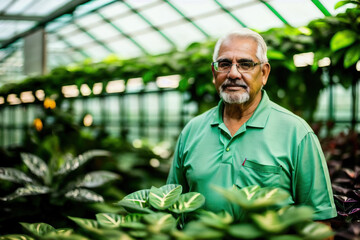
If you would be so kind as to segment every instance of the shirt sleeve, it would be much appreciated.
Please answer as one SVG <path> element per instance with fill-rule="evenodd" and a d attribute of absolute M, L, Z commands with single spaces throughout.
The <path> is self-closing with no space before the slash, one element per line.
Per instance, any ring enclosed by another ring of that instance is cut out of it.
<path fill-rule="evenodd" d="M 313 207 L 314 211 L 314 220 L 323 220 L 335 217 L 337 214 L 334 202 L 330 179 L 326 161 L 317 137 L 314 133 L 310 132 L 303 138 L 298 147 L 297 158 L 297 164 L 296 162 L 293 178 L 293 191 L 295 203 L 301 205 L 307 205 Z"/>
<path fill-rule="evenodd" d="M 180 134 L 175 150 L 172 164 L 171 165 L 169 173 L 166 184 L 178 184 L 182 185 L 183 189 L 183 192 L 188 192 L 189 190 L 188 184 L 186 180 L 185 173 L 183 167 L 183 160 L 182 162 L 183 153 L 182 148 L 183 150 L 182 143 L 182 134 Z"/>

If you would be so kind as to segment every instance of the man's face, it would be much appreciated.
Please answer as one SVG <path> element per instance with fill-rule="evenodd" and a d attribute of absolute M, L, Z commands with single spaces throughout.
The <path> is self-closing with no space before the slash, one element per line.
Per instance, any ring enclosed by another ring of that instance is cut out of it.
<path fill-rule="evenodd" d="M 263 66 L 257 65 L 252 70 L 245 72 L 238 71 L 235 65 L 231 67 L 230 72 L 219 72 L 213 71 L 214 76 L 214 80 L 213 82 L 219 95 L 225 102 L 239 104 L 247 102 L 251 103 L 254 99 L 262 97 L 260 91 L 263 85 L 265 85 L 270 71 L 270 66 L 267 62 L 261 65 Z M 223 42 L 219 50 L 217 61 L 225 61 L 233 64 L 245 61 L 259 62 L 259 60 L 256 56 L 257 44 L 254 39 L 234 37 L 228 39 Z"/>

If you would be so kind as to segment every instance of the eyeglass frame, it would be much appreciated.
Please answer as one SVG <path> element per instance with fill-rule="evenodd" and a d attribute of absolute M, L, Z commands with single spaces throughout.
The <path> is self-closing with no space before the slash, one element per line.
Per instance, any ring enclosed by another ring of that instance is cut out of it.
<path fill-rule="evenodd" d="M 218 72 L 222 73 L 226 73 L 228 74 L 230 72 L 233 65 L 236 65 L 236 68 L 239 73 L 248 72 L 252 71 L 257 65 L 260 65 L 264 63 L 262 62 L 245 61 L 244 61 L 236 63 L 228 63 L 231 64 L 231 65 L 228 71 L 219 71 L 215 69 L 219 67 L 214 65 L 216 64 L 219 65 L 219 61 L 214 61 L 216 62 L 212 62 L 211 65 L 217 73 Z M 252 67 L 248 70 L 239 70 L 240 64 L 243 63 L 251 63 L 252 65 Z"/>

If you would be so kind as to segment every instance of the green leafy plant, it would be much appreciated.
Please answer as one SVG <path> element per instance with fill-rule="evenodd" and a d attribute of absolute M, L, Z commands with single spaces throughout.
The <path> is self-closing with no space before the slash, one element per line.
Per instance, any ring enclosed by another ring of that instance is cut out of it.
<path fill-rule="evenodd" d="M 215 213 L 204 211 L 199 214 L 199 220 L 191 222 L 185 226 L 184 231 L 175 233 L 180 239 L 278 239 L 323 239 L 334 234 L 329 227 L 321 223 L 312 221 L 313 212 L 311 208 L 304 206 L 292 206 L 286 205 L 284 201 L 290 196 L 287 192 L 279 188 L 251 186 L 240 189 L 235 186 L 231 189 L 226 189 L 216 188 L 221 194 L 231 202 L 240 206 L 244 213 L 244 219 L 236 222 L 228 213 L 224 212 L 215 214 Z"/>
<path fill-rule="evenodd" d="M 122 205 L 128 212 L 123 214 L 105 213 L 96 214 L 96 220 L 83 218 L 69 217 L 81 228 L 76 231 L 71 229 L 65 228 L 64 232 L 68 234 L 66 239 L 71 239 L 81 236 L 85 239 L 173 239 L 183 240 L 210 239 L 265 239 L 278 240 L 285 239 L 295 240 L 306 239 L 310 240 L 323 239 L 334 234 L 327 225 L 312 221 L 313 210 L 305 206 L 290 206 L 285 204 L 284 200 L 289 197 L 288 193 L 281 189 L 275 188 L 261 188 L 257 186 L 252 186 L 241 189 L 235 187 L 231 189 L 216 188 L 220 193 L 232 203 L 240 205 L 245 213 L 245 219 L 236 222 L 227 212 L 216 213 L 199 209 L 202 205 L 204 200 L 200 193 L 181 194 L 181 185 L 166 185 L 162 187 L 137 191 L 127 196 L 117 204 Z M 52 237 L 47 239 L 65 239 L 64 236 L 54 235 L 54 228 L 45 224 L 21 224 L 31 232 L 33 236 L 38 236 L 40 232 Z M 183 225 L 179 225 L 183 213 L 195 213 L 196 218 L 187 218 Z M 21 239 L 19 235 L 11 235 L 17 237 L 12 239 Z M 48 235 L 50 231 L 52 235 Z"/>
<path fill-rule="evenodd" d="M 11 194 L 0 198 L 3 201 L 10 201 L 16 198 L 25 196 L 43 194 L 49 194 L 54 198 L 64 197 L 72 200 L 90 202 L 102 202 L 103 198 L 94 192 L 87 189 L 97 187 L 102 185 L 109 181 L 116 179 L 119 176 L 109 171 L 100 171 L 92 172 L 80 177 L 73 181 L 64 181 L 69 174 L 77 169 L 92 158 L 102 156 L 109 156 L 109 152 L 102 150 L 90 150 L 74 158 L 70 157 L 63 162 L 58 169 L 55 169 L 37 156 L 30 153 L 21 153 L 21 157 L 23 162 L 31 172 L 31 176 L 15 168 L 0 168 L 0 179 L 17 183 L 24 184 L 24 185 Z"/>
<path fill-rule="evenodd" d="M 111 181 L 119 178 L 118 174 L 108 171 L 101 170 L 84 173 L 81 168 L 91 159 L 108 157 L 110 152 L 102 150 L 89 150 L 76 157 L 70 155 L 66 155 L 62 158 L 52 158 L 48 163 L 36 155 L 29 153 L 20 153 L 23 164 L 19 168 L 7 167 L 0 167 L 0 183 L 12 182 L 12 187 L 6 188 L 9 192 L 6 196 L 2 195 L 0 199 L 1 213 L 1 224 L 2 231 L 10 231 L 15 221 L 23 221 L 29 218 L 38 219 L 41 221 L 61 221 L 64 214 L 72 212 L 74 213 L 83 214 L 88 210 L 86 203 L 104 202 L 104 198 L 100 195 L 90 189 L 99 187 Z"/>

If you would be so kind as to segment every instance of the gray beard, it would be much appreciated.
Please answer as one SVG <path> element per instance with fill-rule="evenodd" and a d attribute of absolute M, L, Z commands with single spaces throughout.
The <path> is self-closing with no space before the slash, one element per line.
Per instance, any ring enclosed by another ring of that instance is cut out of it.
<path fill-rule="evenodd" d="M 227 103 L 230 104 L 241 104 L 246 102 L 249 100 L 250 96 L 248 92 L 241 93 L 235 92 L 230 93 L 224 92 L 223 88 L 223 84 L 224 85 L 228 83 L 228 81 L 225 81 L 219 88 L 219 94 L 222 100 Z M 242 83 L 242 84 L 246 85 L 243 81 L 237 82 L 239 81 L 235 82 L 238 84 Z"/>
<path fill-rule="evenodd" d="M 231 94 L 222 91 L 221 89 L 220 91 L 220 96 L 223 100 L 225 102 L 231 104 L 241 104 L 247 102 L 249 99 L 250 98 L 249 93 L 229 93 Z"/>

